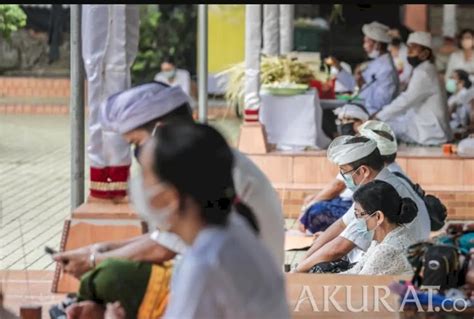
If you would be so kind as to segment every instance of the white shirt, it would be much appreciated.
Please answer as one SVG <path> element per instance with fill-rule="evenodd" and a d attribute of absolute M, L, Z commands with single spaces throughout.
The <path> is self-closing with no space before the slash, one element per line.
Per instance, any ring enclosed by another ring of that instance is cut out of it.
<path fill-rule="evenodd" d="M 235 163 L 233 172 L 234 184 L 237 194 L 241 201 L 247 204 L 254 213 L 260 228 L 260 236 L 265 246 L 271 253 L 280 268 L 284 263 L 284 243 L 285 237 L 283 212 L 280 200 L 278 195 L 268 179 L 258 167 L 246 156 L 237 150 L 233 149 Z M 178 253 L 183 253 L 185 245 L 176 235 L 172 234 L 155 231 L 150 237 L 156 242 Z"/>
<path fill-rule="evenodd" d="M 461 50 L 459 50 L 452 53 L 449 58 L 445 75 L 445 80 L 448 80 L 452 75 L 453 71 L 457 69 L 461 69 L 465 71 L 471 75 L 471 79 L 474 74 L 474 56 L 472 57 L 470 61 L 466 61 L 464 56 L 464 52 Z"/>
<path fill-rule="evenodd" d="M 343 274 L 378 275 L 412 275 L 413 273 L 412 267 L 406 256 L 406 250 L 414 241 L 407 232 L 404 226 L 402 225 L 393 230 L 384 238 L 382 242 L 372 241 L 371 245 L 365 254 L 363 254 L 359 262 L 352 268 L 347 271 L 343 272 Z"/>
<path fill-rule="evenodd" d="M 163 318 L 172 319 L 209 319 L 215 318 L 224 319 L 242 319 L 253 318 L 257 319 L 290 318 L 286 296 L 286 291 L 283 273 L 273 262 L 273 258 L 240 216 L 235 216 L 226 227 L 209 227 L 201 231 L 180 262 L 173 275 L 171 286 L 170 302 Z"/>
<path fill-rule="evenodd" d="M 185 93 L 189 96 L 191 96 L 191 80 L 190 73 L 186 70 L 180 69 L 176 69 L 176 74 L 173 82 L 171 84 L 169 80 L 169 79 L 164 76 L 162 72 L 158 73 L 153 80 L 165 83 L 171 86 L 181 86 L 181 87 Z"/>
<path fill-rule="evenodd" d="M 464 127 L 469 124 L 469 120 L 471 108 L 471 100 L 474 99 L 474 84 L 469 89 L 463 88 L 458 92 L 452 95 L 448 100 L 448 106 L 454 107 L 454 111 L 451 115 L 451 120 L 450 124 L 452 129 L 455 129 L 459 127 Z"/>
<path fill-rule="evenodd" d="M 428 239 L 431 231 L 431 224 L 428 212 L 424 202 L 406 181 L 390 172 L 386 167 L 379 172 L 375 179 L 384 181 L 392 185 L 396 190 L 399 195 L 403 198 L 407 197 L 412 199 L 416 204 L 418 208 L 418 214 L 412 222 L 406 225 L 407 232 L 413 240 L 413 243 Z M 366 251 L 370 246 L 371 242 L 361 238 L 353 222 L 356 219 L 354 211 L 355 204 L 353 204 L 342 218 L 343 221 L 346 227 L 340 236 L 349 240 L 355 243 L 359 249 L 356 248 L 349 256 L 349 259 L 353 262 L 358 261 L 361 255 L 361 250 Z"/>
<path fill-rule="evenodd" d="M 393 102 L 383 107 L 376 117 L 381 120 L 389 124 L 400 139 L 406 142 L 424 145 L 437 145 L 445 143 L 451 139 L 452 134 L 449 124 L 449 120 L 446 96 L 441 86 L 435 66 L 427 60 L 415 68 L 406 90 L 399 95 Z"/>
<path fill-rule="evenodd" d="M 365 83 L 361 90 L 366 87 L 359 95 L 360 98 L 364 100 L 364 104 L 370 115 L 380 110 L 384 106 L 391 102 L 398 94 L 399 84 L 398 74 L 393 62 L 392 56 L 388 53 L 386 53 L 369 62 L 367 68 L 362 73 Z M 343 69 L 337 74 L 337 80 L 352 91 L 356 85 L 354 77 Z M 368 86 L 372 81 L 373 83 Z"/>

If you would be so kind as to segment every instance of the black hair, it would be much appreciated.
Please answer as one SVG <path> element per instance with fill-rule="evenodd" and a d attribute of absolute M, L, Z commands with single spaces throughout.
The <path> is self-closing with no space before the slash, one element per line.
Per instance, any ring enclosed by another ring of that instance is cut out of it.
<path fill-rule="evenodd" d="M 162 63 L 167 63 L 171 64 L 176 65 L 176 63 L 174 57 L 170 55 L 165 56 L 162 60 Z"/>
<path fill-rule="evenodd" d="M 191 199 L 199 206 L 202 219 L 209 225 L 226 226 L 233 205 L 239 214 L 243 216 L 257 233 L 259 232 L 258 222 L 250 208 L 237 200 L 233 177 L 234 156 L 224 137 L 216 130 L 208 125 L 193 123 L 178 123 L 174 125 L 161 125 L 157 128 L 154 138 L 155 143 L 153 154 L 153 170 L 160 180 L 175 187 L 180 195 L 180 207 L 182 208 L 186 205 L 187 199 Z"/>
<path fill-rule="evenodd" d="M 467 33 L 470 33 L 473 38 L 474 36 L 474 30 L 470 28 L 463 28 L 459 33 L 457 38 L 458 42 L 458 47 L 462 49 L 462 40 L 463 36 Z"/>
<path fill-rule="evenodd" d="M 399 47 L 401 45 L 402 41 L 402 39 L 397 37 L 395 37 L 391 39 L 391 45 L 395 47 Z"/>
<path fill-rule="evenodd" d="M 362 208 L 370 215 L 377 211 L 381 211 L 391 224 L 406 224 L 412 222 L 415 218 L 417 216 L 418 210 L 416 203 L 410 198 L 401 198 L 394 187 L 385 181 L 375 180 L 359 187 L 353 195 L 353 200 L 361 205 Z"/>
<path fill-rule="evenodd" d="M 382 159 L 383 159 L 384 163 L 389 164 L 393 163 L 395 160 L 397 156 L 397 152 L 395 152 L 395 153 L 387 155 L 381 155 Z M 372 130 L 372 131 L 381 136 L 387 139 L 392 142 L 394 141 L 394 137 L 389 133 L 385 131 L 379 130 Z"/>
<path fill-rule="evenodd" d="M 384 161 L 377 147 L 375 150 L 367 156 L 354 162 L 347 164 L 353 168 L 351 169 L 356 169 L 363 165 L 367 166 L 377 171 L 381 171 L 384 166 Z M 362 136 L 356 136 L 347 141 L 346 144 L 363 143 L 367 143 L 370 139 Z"/>
<path fill-rule="evenodd" d="M 380 50 L 383 52 L 387 52 L 388 48 L 388 45 L 390 44 L 386 43 L 379 42 L 380 44 Z"/>
<path fill-rule="evenodd" d="M 459 69 L 454 70 L 454 71 L 458 76 L 459 79 L 464 82 L 464 87 L 467 89 L 471 87 L 472 85 L 472 81 L 471 83 L 469 76 L 469 72 L 468 74 L 465 70 Z"/>

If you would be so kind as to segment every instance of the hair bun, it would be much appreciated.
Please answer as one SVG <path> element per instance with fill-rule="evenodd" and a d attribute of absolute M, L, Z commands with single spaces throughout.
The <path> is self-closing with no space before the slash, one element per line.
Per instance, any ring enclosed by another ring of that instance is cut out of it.
<path fill-rule="evenodd" d="M 402 202 L 400 210 L 399 218 L 398 223 L 400 224 L 404 224 L 409 223 L 413 221 L 417 215 L 418 211 L 418 208 L 415 202 L 410 198 L 402 198 Z"/>

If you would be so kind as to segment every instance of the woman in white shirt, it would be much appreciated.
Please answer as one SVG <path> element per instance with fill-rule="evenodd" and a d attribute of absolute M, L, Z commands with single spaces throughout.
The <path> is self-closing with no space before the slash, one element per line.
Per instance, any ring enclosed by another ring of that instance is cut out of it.
<path fill-rule="evenodd" d="M 470 29 L 465 29 L 460 32 L 459 38 L 459 42 L 460 50 L 453 52 L 450 56 L 447 67 L 445 75 L 445 80 L 447 83 L 452 75 L 453 71 L 457 69 L 461 69 L 469 73 L 471 77 L 471 80 L 473 80 L 474 74 L 474 30 Z"/>
<path fill-rule="evenodd" d="M 453 73 L 452 78 L 455 82 L 455 90 L 454 94 L 450 96 L 448 100 L 448 104 L 451 117 L 450 125 L 453 130 L 466 127 L 469 125 L 471 109 L 471 102 L 474 98 L 474 88 L 467 72 L 463 70 L 457 69 Z"/>
<path fill-rule="evenodd" d="M 355 266 L 344 273 L 349 274 L 380 275 L 408 275 L 412 273 L 412 268 L 405 255 L 405 251 L 413 241 L 406 229 L 404 225 L 409 223 L 415 219 L 418 209 L 415 202 L 409 198 L 401 198 L 394 187 L 388 183 L 380 180 L 375 180 L 362 186 L 354 193 L 353 198 L 355 205 L 355 214 L 357 218 L 357 222 L 361 233 L 368 233 L 373 239 L 371 246 Z"/>
<path fill-rule="evenodd" d="M 175 269 L 171 286 L 170 300 L 164 318 L 289 318 L 283 273 L 276 265 L 271 254 L 257 237 L 259 227 L 254 215 L 248 207 L 236 199 L 232 173 L 234 157 L 224 138 L 214 129 L 206 125 L 198 124 L 176 124 L 159 126 L 153 138 L 146 144 L 141 157 L 144 189 L 146 190 L 148 218 L 156 224 L 160 230 L 172 232 L 179 236 L 189 247 Z M 231 214 L 234 210 L 237 214 Z"/>

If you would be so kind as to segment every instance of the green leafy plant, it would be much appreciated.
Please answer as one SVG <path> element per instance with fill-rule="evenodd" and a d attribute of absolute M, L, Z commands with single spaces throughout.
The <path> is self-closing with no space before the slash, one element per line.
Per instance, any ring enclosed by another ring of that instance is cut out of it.
<path fill-rule="evenodd" d="M 343 16 L 343 5 L 339 4 L 334 4 L 332 10 L 329 20 L 330 23 L 334 23 L 333 22 L 337 24 L 340 19 L 343 23 L 345 20 L 345 19 Z"/>
<path fill-rule="evenodd" d="M 160 72 L 160 65 L 163 59 L 168 55 L 173 56 L 178 67 L 186 69 L 193 73 L 195 66 L 196 30 L 196 10 L 194 5 L 175 5 L 169 10 L 157 9 L 156 5 L 148 5 L 142 7 L 140 29 L 139 51 L 136 59 L 132 67 L 132 81 L 136 84 L 152 80 L 156 73 Z"/>
<path fill-rule="evenodd" d="M 27 17 L 23 10 L 21 9 L 19 5 L 0 5 L 0 33 L 4 39 L 10 39 L 12 33 L 20 28 L 25 26 Z"/>

